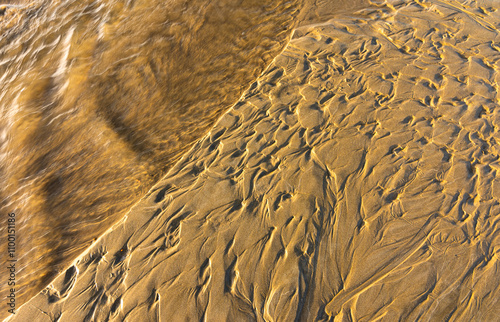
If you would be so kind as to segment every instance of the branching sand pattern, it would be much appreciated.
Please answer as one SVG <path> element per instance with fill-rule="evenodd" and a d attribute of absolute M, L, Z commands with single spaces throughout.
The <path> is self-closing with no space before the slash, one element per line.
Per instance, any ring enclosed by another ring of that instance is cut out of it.
<path fill-rule="evenodd" d="M 27 322 L 32 315 L 39 321 L 117 321 L 242 320 L 273 321 L 310 320 L 360 321 L 429 320 L 492 321 L 500 319 L 500 232 L 499 125 L 498 95 L 500 58 L 498 2 L 412 1 L 408 3 L 392 1 L 358 15 L 296 30 L 287 48 L 217 124 L 124 219 L 105 234 L 45 290 L 22 307 L 14 320 Z"/>
<path fill-rule="evenodd" d="M 299 17 L 300 1 L 245 0 L 241 1 L 146 0 L 126 1 L 90 0 L 68 1 L 47 0 L 37 2 L 25 8 L 9 6 L 0 18 L 0 163 L 0 214 L 16 213 L 18 238 L 16 287 L 17 305 L 22 304 L 45 287 L 97 238 L 126 214 L 193 144 L 209 131 L 220 116 L 232 106 L 246 89 L 284 48 Z M 9 286 L 3 281 L 0 285 L 0 297 L 6 298 Z M 7 249 L 7 238 L 0 238 L 0 248 Z M 0 252 L 0 262 L 7 261 L 7 252 Z M 0 236 L 6 236 L 6 225 L 0 225 Z M 0 319 L 5 318 L 8 310 L 0 310 Z"/>

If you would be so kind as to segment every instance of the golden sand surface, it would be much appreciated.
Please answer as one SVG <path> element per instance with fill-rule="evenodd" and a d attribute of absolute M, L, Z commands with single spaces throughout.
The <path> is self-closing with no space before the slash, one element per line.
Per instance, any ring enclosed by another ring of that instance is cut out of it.
<path fill-rule="evenodd" d="M 296 29 L 290 42 L 228 112 L 217 123 L 124 218 L 105 233 L 42 292 L 20 308 L 11 321 L 176 321 L 193 320 L 216 321 L 416 321 L 500 321 L 500 180 L 498 176 L 500 145 L 499 73 L 500 67 L 500 3 L 493 1 L 457 1 L 449 0 L 395 1 L 391 0 L 351 15 Z"/>
<path fill-rule="evenodd" d="M 216 120 L 243 92 L 287 42 L 299 7 L 299 1 L 279 2 L 269 5 L 267 1 L 217 1 L 113 1 L 55 1 L 51 3 L 39 3 L 22 12 L 28 17 L 4 34 L 0 42 L 1 97 L 1 155 L 0 170 L 3 181 L 0 189 L 1 213 L 16 212 L 18 243 L 17 299 L 19 304 L 39 291 L 59 272 L 124 214 L 151 187 L 194 141 L 207 132 Z M 8 286 L 1 283 L 2 299 Z M 7 253 L 1 251 L 0 258 L 4 262 Z M 0 231 L 4 236 L 6 226 L 2 224 Z"/>
<path fill-rule="evenodd" d="M 0 214 L 17 213 L 16 292 L 18 307 L 46 286 L 55 276 L 66 269 L 76 257 L 130 209 L 198 139 L 208 132 L 215 122 L 241 95 L 289 41 L 293 28 L 302 22 L 307 23 L 356 6 L 364 5 L 364 1 L 324 3 L 320 1 L 270 1 L 258 0 L 226 1 L 153 1 L 147 0 L 125 1 L 7 1 L 0 16 L 0 171 Z M 9 288 L 3 281 L 0 286 L 0 297 L 4 299 Z M 1 251 L 0 262 L 5 264 L 8 253 Z M 0 235 L 6 236 L 6 225 L 0 225 Z M 6 250 L 6 238 L 2 237 L 0 247 Z M 0 310 L 0 319 L 7 316 L 6 310 Z"/>

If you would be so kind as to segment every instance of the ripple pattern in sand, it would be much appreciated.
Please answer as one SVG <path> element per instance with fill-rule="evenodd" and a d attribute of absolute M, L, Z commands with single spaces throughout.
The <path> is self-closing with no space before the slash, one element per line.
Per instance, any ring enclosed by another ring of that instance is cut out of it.
<path fill-rule="evenodd" d="M 139 205 L 102 237 L 48 288 L 22 308 L 16 318 L 20 321 L 32 315 L 49 320 L 151 320 L 174 321 L 187 319 L 279 321 L 310 320 L 440 320 L 491 321 L 499 319 L 500 188 L 498 83 L 500 60 L 498 3 L 488 2 L 487 7 L 450 1 L 415 1 L 408 3 L 394 1 L 355 16 L 297 30 L 290 44 L 205 138 L 198 142 Z"/>

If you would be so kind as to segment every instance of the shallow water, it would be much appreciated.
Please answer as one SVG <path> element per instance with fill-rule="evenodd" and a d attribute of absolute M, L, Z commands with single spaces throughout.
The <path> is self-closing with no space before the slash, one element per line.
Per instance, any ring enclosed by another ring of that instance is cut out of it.
<path fill-rule="evenodd" d="M 34 4 L 22 11 L 16 25 L 6 30 L 0 42 L 1 106 L 1 154 L 0 167 L 3 183 L 0 193 L 1 213 L 15 212 L 17 216 L 18 256 L 18 303 L 33 295 L 75 256 L 114 222 L 189 148 L 238 97 L 247 85 L 284 45 L 299 11 L 300 1 L 275 2 L 270 6 L 267 1 L 211 2 L 165 1 L 55 1 Z"/>
<path fill-rule="evenodd" d="M 0 171 L 3 185 L 0 189 L 0 213 L 17 213 L 17 300 L 18 306 L 42 288 L 76 256 L 126 212 L 213 124 L 237 99 L 245 89 L 284 47 L 297 23 L 316 21 L 322 15 L 328 16 L 345 7 L 347 3 L 339 1 L 335 5 L 298 0 L 269 2 L 261 0 L 245 1 L 88 1 L 42 1 L 8 6 L 0 24 Z M 5 235 L 6 225 L 0 225 L 0 234 Z M 2 284 L 0 288 L 3 298 L 7 286 Z M 3 263 L 8 254 L 1 252 L 0 258 Z"/>
<path fill-rule="evenodd" d="M 290 43 L 218 122 L 118 224 L 104 234 L 46 288 L 19 310 L 13 321 L 85 320 L 90 321 L 178 321 L 192 320 L 227 321 L 499 321 L 500 219 L 500 111 L 499 107 L 500 35 L 500 6 L 499 2 L 439 0 L 393 1 L 323 23 L 296 29 Z"/>

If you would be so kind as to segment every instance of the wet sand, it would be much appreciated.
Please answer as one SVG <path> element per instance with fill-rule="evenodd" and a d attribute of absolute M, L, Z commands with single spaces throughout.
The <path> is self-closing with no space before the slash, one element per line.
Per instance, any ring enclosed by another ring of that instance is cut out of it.
<path fill-rule="evenodd" d="M 498 78 L 500 66 L 499 4 L 493 1 L 467 2 L 433 0 L 429 1 L 392 1 L 318 24 L 296 28 L 290 42 L 215 126 L 189 150 L 126 216 L 104 234 L 43 291 L 22 307 L 13 320 L 164 321 L 190 320 L 323 321 L 422 320 L 494 321 L 500 319 L 499 269 L 500 233 L 500 180 L 498 176 L 500 147 Z"/>
<path fill-rule="evenodd" d="M 25 19 L 7 31 L 1 41 L 2 83 L 1 99 L 2 157 L 0 168 L 4 182 L 0 192 L 2 213 L 16 212 L 17 216 L 18 240 L 17 303 L 21 304 L 35 294 L 129 209 L 199 137 L 203 135 L 285 45 L 299 8 L 299 2 L 276 3 L 272 7 L 261 1 L 243 1 L 236 6 L 228 3 L 169 1 L 167 6 L 163 1 L 107 2 L 79 2 L 55 1 L 39 3 L 22 12 Z M 2 283 L 2 298 L 8 287 Z M 1 252 L 2 263 L 7 254 Z"/>
<path fill-rule="evenodd" d="M 0 192 L 0 213 L 17 213 L 17 306 L 21 305 L 48 284 L 56 275 L 65 270 L 76 257 L 129 210 L 214 123 L 230 107 L 289 41 L 292 30 L 302 21 L 306 22 L 320 17 L 312 2 L 292 1 L 270 3 L 263 1 L 218 2 L 152 1 L 32 1 L 9 5 L 1 18 L 0 59 L 0 172 L 3 182 Z M 346 2 L 336 2 L 334 6 L 319 5 L 327 15 L 342 9 Z M 2 282 L 0 294 L 4 298 L 9 287 Z M 7 258 L 7 253 L 1 252 L 0 260 L 3 264 Z M 6 235 L 6 225 L 1 225 L 0 234 Z M 1 310 L 0 317 L 5 317 L 7 310 Z"/>

